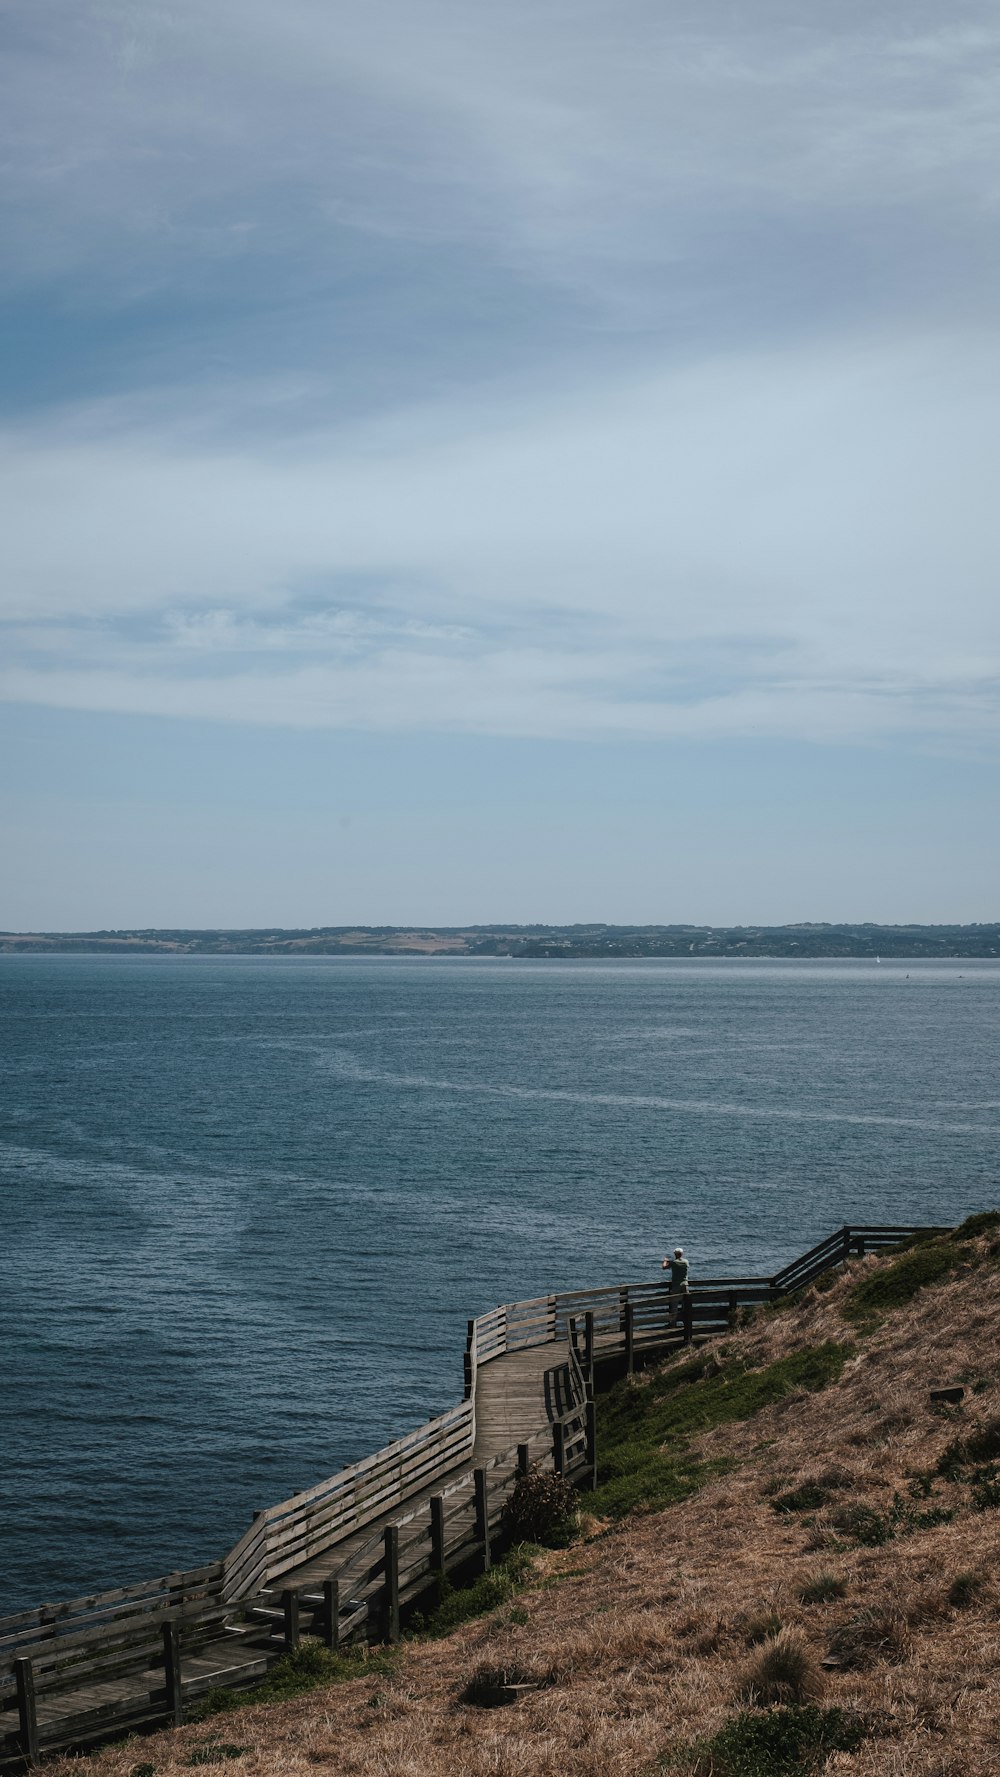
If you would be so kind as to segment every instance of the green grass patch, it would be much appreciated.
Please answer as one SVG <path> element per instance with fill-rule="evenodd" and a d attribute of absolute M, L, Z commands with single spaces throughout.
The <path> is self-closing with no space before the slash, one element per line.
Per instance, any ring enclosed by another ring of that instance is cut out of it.
<path fill-rule="evenodd" d="M 282 1702 L 322 1686 L 360 1677 L 391 1672 L 395 1655 L 389 1650 L 350 1646 L 335 1653 L 317 1640 L 306 1637 L 295 1650 L 281 1657 L 262 1683 L 251 1688 L 238 1690 L 223 1686 L 212 1687 L 200 1701 L 190 1717 L 195 1721 L 217 1714 L 260 1704 Z"/>
<path fill-rule="evenodd" d="M 675 1754 L 664 1755 L 660 1762 L 666 1768 L 686 1767 L 697 1777 L 808 1777 L 822 1769 L 832 1751 L 856 1751 L 865 1737 L 865 1726 L 858 1716 L 840 1708 L 822 1709 L 814 1705 L 780 1707 L 763 1712 L 746 1710 L 732 1718 L 712 1739 Z"/>
<path fill-rule="evenodd" d="M 943 1282 L 968 1256 L 967 1250 L 957 1245 L 951 1235 L 920 1242 L 903 1252 L 901 1256 L 866 1275 L 847 1295 L 843 1311 L 846 1318 L 856 1324 L 877 1322 L 882 1316 L 909 1303 L 922 1289 Z"/>
<path fill-rule="evenodd" d="M 521 1544 L 511 1550 L 503 1560 L 497 1563 L 468 1586 L 455 1588 L 444 1574 L 437 1577 L 436 1600 L 426 1615 L 415 1613 L 410 1624 L 412 1631 L 437 1636 L 448 1634 L 451 1630 L 510 1602 L 531 1577 L 538 1549 L 532 1544 Z"/>
<path fill-rule="evenodd" d="M 717 1426 L 746 1419 L 793 1392 L 815 1392 L 837 1379 L 854 1347 L 832 1341 L 800 1350 L 757 1370 L 735 1360 L 720 1369 L 716 1362 L 694 1360 L 664 1367 L 643 1384 L 624 1382 L 598 1401 L 598 1488 L 587 1502 L 597 1514 L 619 1517 L 638 1507 L 658 1509 L 687 1498 L 713 1477 L 734 1467 L 730 1459 L 699 1460 L 688 1451 L 691 1439 Z"/>

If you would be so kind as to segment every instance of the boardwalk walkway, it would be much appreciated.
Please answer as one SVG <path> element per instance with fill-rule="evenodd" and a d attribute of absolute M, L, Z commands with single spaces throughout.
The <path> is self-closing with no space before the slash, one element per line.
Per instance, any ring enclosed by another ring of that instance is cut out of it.
<path fill-rule="evenodd" d="M 553 1295 L 496 1309 L 469 1323 L 464 1401 L 385 1449 L 262 1513 L 230 1552 L 211 1566 L 0 1619 L 0 1769 L 33 1761 L 45 1751 L 87 1745 L 134 1727 L 183 1719 L 184 1708 L 213 1685 L 251 1683 L 306 1631 L 337 1647 L 345 1637 L 397 1638 L 401 1606 L 421 1595 L 438 1573 L 489 1565 L 507 1496 L 528 1463 L 540 1462 L 578 1480 L 594 1473 L 594 1376 L 609 1360 L 628 1371 L 647 1354 L 712 1337 L 732 1324 L 739 1310 L 800 1289 L 834 1265 L 921 1233 L 945 1232 L 911 1227 L 844 1227 L 770 1278 L 709 1279 L 692 1286 L 679 1326 L 670 1322 L 670 1300 L 661 1280 Z"/>

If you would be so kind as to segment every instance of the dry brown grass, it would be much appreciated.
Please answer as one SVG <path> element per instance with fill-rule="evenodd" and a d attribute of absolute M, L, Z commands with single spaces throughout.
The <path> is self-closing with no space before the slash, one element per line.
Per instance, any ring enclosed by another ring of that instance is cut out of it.
<path fill-rule="evenodd" d="M 703 1455 L 730 1455 L 740 1467 L 682 1504 L 603 1531 L 594 1540 L 546 1557 L 547 1584 L 530 1586 L 520 1599 L 526 1623 L 502 1611 L 442 1639 L 407 1645 L 392 1678 L 359 1678 L 274 1707 L 255 1707 L 99 1754 L 83 1768 L 87 1777 L 127 1777 L 137 1762 L 152 1762 L 158 1777 L 182 1777 L 195 1748 L 216 1737 L 248 1749 L 223 1767 L 234 1777 L 511 1777 L 640 1777 L 666 1747 L 711 1736 L 741 1705 L 750 1665 L 768 1646 L 749 1647 L 754 1623 L 775 1618 L 814 1674 L 823 1660 L 824 1702 L 861 1712 L 874 1731 L 857 1752 L 832 1754 L 827 1770 L 859 1777 L 1000 1777 L 1000 1512 L 973 1512 L 966 1488 L 936 1480 L 934 1494 L 961 1507 L 954 1521 L 899 1537 L 878 1548 L 844 1544 L 820 1509 L 813 1524 L 773 1511 L 767 1489 L 828 1477 L 845 1498 L 884 1514 L 918 1471 L 931 1471 L 948 1440 L 1000 1413 L 1000 1273 L 990 1264 L 924 1292 L 861 1343 L 838 1384 L 817 1394 L 786 1398 L 746 1423 L 723 1427 L 700 1440 Z M 849 1337 L 840 1306 L 865 1260 L 832 1289 L 746 1328 L 726 1341 L 731 1351 L 763 1365 L 804 1343 Z M 459 1701 L 471 1673 L 484 1664 L 546 1675 L 548 1685 L 508 1708 L 480 1709 Z M 961 1379 L 986 1385 L 955 1415 L 931 1411 L 927 1389 Z M 820 1562 L 846 1581 L 846 1596 L 805 1604 L 798 1592 L 816 1573 Z M 63 1760 L 51 1777 L 65 1777 L 80 1764 Z M 951 1587 L 962 1574 L 976 1576 L 954 1596 Z"/>

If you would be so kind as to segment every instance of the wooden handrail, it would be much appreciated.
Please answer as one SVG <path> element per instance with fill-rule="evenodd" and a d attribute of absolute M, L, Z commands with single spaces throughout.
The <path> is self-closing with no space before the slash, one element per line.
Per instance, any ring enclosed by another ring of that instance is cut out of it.
<path fill-rule="evenodd" d="M 372 1524 L 371 1534 L 327 1582 L 344 1606 L 328 1629 L 332 1642 L 387 1611 L 380 1591 L 394 1587 L 388 1615 L 396 1623 L 400 1597 L 412 1597 L 433 1571 L 432 1558 L 450 1565 L 488 1547 L 506 1492 L 533 1457 L 553 1461 L 553 1425 L 564 1465 L 572 1475 L 593 1467 L 593 1407 L 573 1339 L 566 1342 L 569 1405 L 542 1429 L 473 1470 L 478 1372 L 483 1366 L 510 1352 L 567 1339 L 571 1319 L 587 1317 L 588 1365 L 679 1342 L 680 1332 L 668 1324 L 672 1293 L 664 1279 L 555 1293 L 496 1308 L 468 1322 L 465 1400 L 383 1449 L 256 1515 L 248 1530 L 222 1560 L 202 1568 L 0 1618 L 0 1688 L 17 1694 L 22 1739 L 37 1741 L 34 1699 L 36 1680 L 45 1689 L 55 1650 L 71 1652 L 83 1686 L 100 1667 L 130 1669 L 163 1635 L 164 1686 L 103 1711 L 101 1732 L 180 1709 L 178 1638 L 195 1635 L 281 1575 Z M 738 1307 L 780 1297 L 805 1286 L 833 1263 L 919 1235 L 947 1232 L 939 1227 L 851 1224 L 839 1229 L 770 1277 L 706 1278 L 693 1282 L 684 1299 L 685 1337 L 699 1327 L 722 1328 Z M 441 1491 L 407 1510 L 407 1500 L 441 1477 Z M 241 1674 L 267 1670 L 267 1654 L 259 1654 L 239 1667 Z M 65 1716 L 76 1738 L 84 1732 L 83 1716 Z M 387 1524 L 393 1531 L 391 1573 L 386 1570 Z"/>

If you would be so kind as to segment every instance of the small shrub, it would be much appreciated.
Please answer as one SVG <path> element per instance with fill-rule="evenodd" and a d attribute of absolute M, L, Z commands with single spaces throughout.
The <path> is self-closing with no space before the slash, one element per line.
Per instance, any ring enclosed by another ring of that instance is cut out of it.
<path fill-rule="evenodd" d="M 884 1609 L 866 1609 L 836 1629 L 830 1639 L 827 1652 L 830 1662 L 846 1670 L 861 1669 L 875 1662 L 900 1664 L 907 1658 L 910 1647 L 909 1630 L 905 1620 L 899 1613 Z"/>
<path fill-rule="evenodd" d="M 748 1670 L 742 1692 L 747 1700 L 764 1706 L 815 1702 L 823 1692 L 823 1678 L 814 1656 L 801 1633 L 793 1629 L 782 1629 L 778 1635 L 763 1644 Z"/>
<path fill-rule="evenodd" d="M 135 1765 L 130 1768 L 129 1777 L 155 1777 L 156 1767 L 154 1763 L 148 1761 L 144 1761 Z"/>
<path fill-rule="evenodd" d="M 970 1608 L 982 1590 L 983 1581 L 981 1576 L 969 1571 L 956 1575 L 949 1588 L 947 1595 L 948 1603 L 954 1608 L 962 1610 Z"/>
<path fill-rule="evenodd" d="M 525 1475 L 520 1476 L 504 1505 L 502 1517 L 505 1531 L 513 1543 L 531 1543 L 544 1546 L 564 1546 L 571 1538 L 579 1523 L 579 1501 L 574 1487 L 562 1475 L 533 1466 Z"/>
<path fill-rule="evenodd" d="M 797 1587 L 797 1595 L 801 1602 L 808 1604 L 826 1603 L 846 1595 L 848 1587 L 844 1578 L 828 1570 L 824 1570 L 808 1578 Z"/>
<path fill-rule="evenodd" d="M 693 1777 L 809 1777 L 820 1770 L 833 1751 L 855 1752 L 866 1735 L 863 1722 L 856 1715 L 839 1708 L 823 1709 L 810 1705 L 778 1708 L 764 1713 L 745 1711 L 731 1719 L 710 1741 L 695 1749 Z"/>

